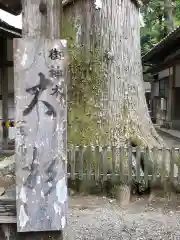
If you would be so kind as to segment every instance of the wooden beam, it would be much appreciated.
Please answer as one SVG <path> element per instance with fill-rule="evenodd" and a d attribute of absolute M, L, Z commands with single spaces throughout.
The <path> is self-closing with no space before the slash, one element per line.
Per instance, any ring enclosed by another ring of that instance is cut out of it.
<path fill-rule="evenodd" d="M 5 66 L 4 62 L 6 62 L 7 56 L 7 39 L 4 37 L 2 37 L 1 40 L 1 56 L 2 62 L 1 60 L 2 65 L 1 72 L 1 80 L 2 98 L 2 116 L 4 121 L 8 121 L 8 77 L 7 68 Z M 3 130 L 3 143 L 5 148 L 7 147 L 8 139 L 8 128 L 4 127 Z"/>
<path fill-rule="evenodd" d="M 153 74 L 163 70 L 167 68 L 171 67 L 175 64 L 180 64 L 180 59 L 176 58 L 178 59 L 174 59 L 169 61 L 165 63 L 163 63 L 156 65 L 144 72 L 144 74 L 151 73 Z"/>
<path fill-rule="evenodd" d="M 1 9 L 10 13 L 14 15 L 18 15 L 20 14 L 22 9 L 21 6 L 21 0 L 17 0 L 19 1 L 17 3 L 12 1 L 12 4 L 10 5 L 7 4 L 7 0 L 1 0 L 0 3 L 0 9 Z"/>
<path fill-rule="evenodd" d="M 0 68 L 4 67 L 3 68 L 5 67 L 8 68 L 9 67 L 13 67 L 14 66 L 14 62 L 12 61 L 7 61 L 3 63 L 0 63 Z"/>
<path fill-rule="evenodd" d="M 8 98 L 14 98 L 14 93 L 8 93 Z M 0 100 L 2 100 L 2 95 L 0 95 Z"/>
<path fill-rule="evenodd" d="M 66 83 L 64 78 L 66 71 L 65 67 L 66 51 L 66 42 L 60 40 L 61 8 L 61 1 L 57 0 L 23 0 L 23 27 L 22 29 L 23 39 L 14 39 L 14 59 L 16 108 L 16 129 L 17 133 L 16 146 L 16 167 L 17 171 L 16 175 L 17 189 L 17 227 L 23 240 L 40 239 L 62 239 L 62 231 L 66 224 L 67 198 L 66 171 L 66 160 L 67 156 L 66 149 L 66 126 L 67 120 L 66 111 Z"/>

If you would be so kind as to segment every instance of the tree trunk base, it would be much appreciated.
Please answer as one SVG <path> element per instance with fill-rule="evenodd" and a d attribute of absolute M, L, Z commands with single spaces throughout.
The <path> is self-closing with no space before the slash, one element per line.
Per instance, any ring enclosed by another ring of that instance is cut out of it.
<path fill-rule="evenodd" d="M 124 207 L 128 206 L 131 200 L 131 187 L 128 185 L 120 185 L 122 186 L 118 186 L 116 192 L 116 199 L 119 204 Z"/>
<path fill-rule="evenodd" d="M 163 190 L 159 191 L 155 190 L 153 190 L 150 194 L 148 201 L 150 203 L 154 202 L 159 199 L 162 198 L 167 199 L 169 201 L 175 201 L 177 199 L 177 195 L 173 192 L 166 192 Z"/>
<path fill-rule="evenodd" d="M 162 183 L 163 182 L 158 182 L 154 183 L 151 185 L 151 189 L 149 199 L 149 203 L 153 202 L 154 201 L 159 198 L 165 198 L 169 201 L 176 199 L 177 197 L 176 192 L 177 194 L 177 189 L 174 185 L 170 180 L 171 179 L 167 179 Z"/>

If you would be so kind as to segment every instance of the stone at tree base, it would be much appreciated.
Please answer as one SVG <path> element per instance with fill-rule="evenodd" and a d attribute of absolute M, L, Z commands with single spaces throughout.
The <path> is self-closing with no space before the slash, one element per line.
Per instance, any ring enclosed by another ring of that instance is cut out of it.
<path fill-rule="evenodd" d="M 76 193 L 73 189 L 69 188 L 68 189 L 68 196 L 75 196 L 76 194 Z"/>
<path fill-rule="evenodd" d="M 116 199 L 119 204 L 124 207 L 128 206 L 131 200 L 131 190 L 130 186 L 126 185 L 120 185 L 122 186 L 117 186 L 116 195 Z"/>

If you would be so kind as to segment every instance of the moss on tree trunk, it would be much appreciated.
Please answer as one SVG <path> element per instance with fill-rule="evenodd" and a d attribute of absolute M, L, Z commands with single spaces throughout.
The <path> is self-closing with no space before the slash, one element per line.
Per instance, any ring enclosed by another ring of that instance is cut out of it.
<path fill-rule="evenodd" d="M 69 20 L 69 16 L 65 17 L 63 29 L 64 37 L 69 41 L 69 73 L 68 96 L 68 142 L 77 145 L 88 145 L 92 144 L 126 146 L 133 142 L 138 146 L 144 146 L 149 148 L 156 147 L 164 147 L 163 141 L 156 131 L 152 123 L 149 115 L 145 97 L 145 93 L 142 74 L 140 39 L 140 28 L 139 11 L 135 5 L 130 0 L 122 1 L 121 0 L 115 1 L 103 0 L 101 9 L 96 10 L 93 1 L 85 1 L 81 4 L 86 4 L 90 7 L 90 15 L 100 20 L 92 26 L 92 30 L 89 34 L 88 39 L 85 26 L 89 18 L 89 11 L 86 16 L 82 12 L 83 18 L 76 18 Z"/>

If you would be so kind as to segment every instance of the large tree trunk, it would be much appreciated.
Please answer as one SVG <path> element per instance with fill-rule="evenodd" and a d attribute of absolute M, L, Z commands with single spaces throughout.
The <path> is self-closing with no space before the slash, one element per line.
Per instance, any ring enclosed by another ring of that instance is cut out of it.
<path fill-rule="evenodd" d="M 69 123 L 68 140 L 75 144 L 88 144 L 93 143 L 108 144 L 113 142 L 117 145 L 121 145 L 131 139 L 140 145 L 151 147 L 159 147 L 163 146 L 163 141 L 156 132 L 150 119 L 146 102 L 143 81 L 141 60 L 140 37 L 140 26 L 139 11 L 136 5 L 130 0 L 107 0 L 101 1 L 99 9 L 95 5 L 96 1 L 87 0 L 83 1 L 75 1 L 74 6 L 64 8 L 64 37 L 69 38 L 69 45 L 72 51 L 70 68 L 71 72 L 68 97 L 69 103 Z M 72 17 L 74 22 L 69 22 Z M 86 141 L 81 141 L 84 136 Z M 87 131 L 89 135 L 86 136 Z"/>
<path fill-rule="evenodd" d="M 166 35 L 172 31 L 174 27 L 174 17 L 173 19 L 174 8 L 173 4 L 174 4 L 172 0 L 165 0 L 164 3 L 164 12 L 165 24 L 166 22 L 165 27 L 165 35 Z"/>
<path fill-rule="evenodd" d="M 125 146 L 132 143 L 138 146 L 145 146 L 149 148 L 158 147 L 163 147 L 164 144 L 161 138 L 157 133 L 151 121 L 148 111 L 145 94 L 142 71 L 140 39 L 140 26 L 139 11 L 132 1 L 128 0 L 124 1 L 118 0 L 105 0 L 102 1 L 101 18 L 101 46 L 104 48 L 106 63 L 103 62 L 104 70 L 107 74 L 103 88 L 103 112 L 106 117 L 109 128 L 109 135 L 110 142 L 120 146 L 121 145 Z M 117 187 L 118 195 L 118 199 L 121 205 L 127 204 L 130 199 L 131 186 L 123 182 L 123 186 Z"/>
<path fill-rule="evenodd" d="M 131 0 L 102 0 L 99 7 L 94 5 L 96 1 L 89 0 L 83 1 L 79 0 L 74 2 L 74 6 L 64 8 L 64 37 L 69 39 L 70 53 L 70 80 L 68 90 L 68 98 L 69 106 L 68 116 L 69 120 L 68 137 L 69 142 L 75 144 L 89 144 L 109 145 L 114 144 L 118 146 L 125 146 L 132 142 L 136 145 L 150 147 L 161 147 L 165 144 L 156 132 L 150 118 L 147 108 L 143 83 L 141 60 L 140 37 L 140 27 L 139 10 Z M 72 24 L 67 22 L 74 16 Z M 128 196 L 126 187 L 122 187 L 126 193 L 126 196 Z M 123 197 L 118 198 L 123 200 Z M 75 25 L 77 28 L 73 29 Z"/>
<path fill-rule="evenodd" d="M 102 45 L 105 49 L 107 62 L 107 82 L 105 91 L 107 94 L 107 99 L 104 103 L 106 114 L 108 116 L 111 135 L 111 141 L 113 140 L 116 144 L 120 144 L 130 140 L 136 141 L 140 145 L 144 145 L 150 147 L 163 147 L 163 142 L 155 130 L 150 119 L 146 102 L 142 74 L 140 40 L 140 25 L 139 12 L 136 6 L 130 0 L 122 1 L 121 0 L 111 1 L 106 0 L 102 1 L 101 18 L 101 29 Z"/>

